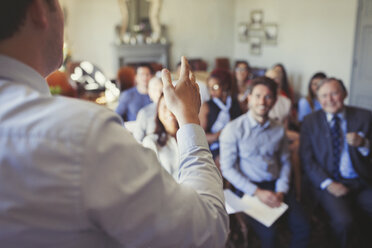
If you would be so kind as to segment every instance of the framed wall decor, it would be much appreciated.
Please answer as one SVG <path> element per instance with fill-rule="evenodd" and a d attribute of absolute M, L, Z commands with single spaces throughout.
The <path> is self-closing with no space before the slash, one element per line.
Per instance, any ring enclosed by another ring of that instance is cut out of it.
<path fill-rule="evenodd" d="M 249 24 L 247 23 L 239 23 L 238 28 L 238 33 L 239 41 L 242 42 L 248 42 L 249 26 Z"/>
<path fill-rule="evenodd" d="M 261 47 L 262 45 L 261 38 L 257 37 L 250 37 L 250 53 L 253 55 L 260 55 L 261 53 Z"/>
<path fill-rule="evenodd" d="M 261 10 L 253 10 L 250 15 L 251 19 L 251 26 L 254 28 L 260 28 L 262 26 L 264 17 L 263 15 L 263 11 Z"/>
<path fill-rule="evenodd" d="M 268 24 L 264 24 L 264 29 L 263 27 L 264 33 L 264 42 L 265 44 L 269 44 L 276 45 L 277 44 L 278 34 L 278 26 L 277 24 L 269 23 Z"/>

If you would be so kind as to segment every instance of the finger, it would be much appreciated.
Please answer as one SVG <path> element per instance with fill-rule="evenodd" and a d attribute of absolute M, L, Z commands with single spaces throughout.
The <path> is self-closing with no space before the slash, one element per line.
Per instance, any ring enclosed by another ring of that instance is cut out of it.
<path fill-rule="evenodd" d="M 174 87 L 172 83 L 170 72 L 166 69 L 163 69 L 162 72 L 163 89 L 163 91 L 170 90 L 168 89 L 173 89 Z"/>
<path fill-rule="evenodd" d="M 189 73 L 189 78 L 191 82 L 196 84 L 196 79 L 194 74 L 191 70 Z"/>
<path fill-rule="evenodd" d="M 180 76 L 180 80 L 185 81 L 189 78 L 189 65 L 187 60 L 185 56 L 182 56 L 181 59 L 181 67 Z"/>

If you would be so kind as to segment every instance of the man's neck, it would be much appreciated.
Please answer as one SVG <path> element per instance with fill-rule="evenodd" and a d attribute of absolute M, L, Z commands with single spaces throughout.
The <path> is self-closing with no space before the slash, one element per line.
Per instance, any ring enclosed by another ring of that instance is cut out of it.
<path fill-rule="evenodd" d="M 252 113 L 250 113 L 253 119 L 261 125 L 265 124 L 268 120 L 269 119 L 268 115 L 262 116 L 258 116 L 251 112 Z"/>
<path fill-rule="evenodd" d="M 48 73 L 44 72 L 42 69 L 43 67 L 40 58 L 36 52 L 32 55 L 28 52 L 23 52 L 26 51 L 34 51 L 36 50 L 34 48 L 24 42 L 20 41 L 20 39 L 14 40 L 16 39 L 9 39 L 4 41 L 0 42 L 0 54 L 10 57 L 23 63 L 29 66 L 38 72 L 42 77 L 46 77 Z"/>
<path fill-rule="evenodd" d="M 136 87 L 139 93 L 144 94 L 148 94 L 148 89 L 145 87 L 140 87 L 138 84 Z"/>

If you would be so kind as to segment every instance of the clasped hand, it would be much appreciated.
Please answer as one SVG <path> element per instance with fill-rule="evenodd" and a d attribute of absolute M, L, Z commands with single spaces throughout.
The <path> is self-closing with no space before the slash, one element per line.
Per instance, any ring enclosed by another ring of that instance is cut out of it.
<path fill-rule="evenodd" d="M 259 189 L 258 187 L 255 193 L 255 194 L 259 199 L 262 202 L 272 208 L 277 207 L 279 207 L 283 201 L 284 195 L 282 192 L 274 192 L 269 190 Z"/>

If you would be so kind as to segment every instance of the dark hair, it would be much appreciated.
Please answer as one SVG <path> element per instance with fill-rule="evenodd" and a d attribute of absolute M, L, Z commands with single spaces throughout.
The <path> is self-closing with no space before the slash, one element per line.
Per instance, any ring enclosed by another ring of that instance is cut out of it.
<path fill-rule="evenodd" d="M 329 77 L 331 78 L 326 78 L 321 81 L 317 87 L 317 91 L 326 83 L 328 83 L 332 81 L 336 81 L 340 86 L 342 90 L 345 94 L 346 96 L 347 94 L 347 90 L 342 80 L 334 77 Z"/>
<path fill-rule="evenodd" d="M 28 8 L 32 2 L 31 0 L 2 0 L 0 3 L 0 40 L 3 40 L 12 37 L 19 29 L 24 23 L 26 17 L 26 13 Z"/>
<path fill-rule="evenodd" d="M 136 74 L 138 73 L 138 69 L 141 67 L 143 67 L 148 68 L 152 76 L 154 74 L 154 70 L 153 69 L 149 63 L 140 63 L 136 65 Z"/>
<path fill-rule="evenodd" d="M 162 148 L 167 143 L 168 137 L 167 132 L 164 126 L 160 120 L 159 117 L 159 111 L 161 99 L 164 98 L 164 95 L 163 92 L 159 98 L 157 106 L 157 113 L 155 117 L 155 128 L 154 133 L 157 134 L 157 142 Z"/>
<path fill-rule="evenodd" d="M 272 79 L 265 76 L 261 76 L 263 77 L 258 77 L 252 80 L 250 87 L 250 94 L 252 93 L 254 88 L 258 85 L 263 85 L 267 87 L 271 92 L 273 95 L 274 99 L 278 98 L 277 97 L 278 84 Z"/>
<path fill-rule="evenodd" d="M 251 68 L 248 62 L 244 60 L 238 60 L 235 62 L 234 69 L 235 69 L 237 68 L 239 64 L 244 64 L 247 68 L 248 72 L 251 72 Z"/>
<path fill-rule="evenodd" d="M 282 76 L 280 80 L 280 86 L 282 91 L 287 95 L 289 99 L 293 100 L 292 97 L 292 92 L 291 92 L 289 83 L 287 75 L 286 70 L 283 64 L 279 63 L 273 66 L 273 68 L 278 67 L 280 68 L 282 72 Z"/>
<path fill-rule="evenodd" d="M 26 16 L 27 11 L 33 0 L 1 0 L 0 3 L 0 41 L 12 37 L 24 24 Z M 48 4 L 51 10 L 55 10 L 56 8 L 54 0 L 45 0 Z"/>
<path fill-rule="evenodd" d="M 218 80 L 220 85 L 223 90 L 228 92 L 232 90 L 232 76 L 229 70 L 218 68 L 219 69 L 214 69 L 210 74 L 210 75 L 207 80 L 207 82 L 211 79 L 213 78 Z"/>
<path fill-rule="evenodd" d="M 322 72 L 316 72 L 311 78 L 308 85 L 308 93 L 306 97 L 306 99 L 308 102 L 312 110 L 314 110 L 314 103 L 313 99 L 317 96 L 313 93 L 312 89 L 312 87 L 311 85 L 313 80 L 316 79 L 324 79 L 326 78 L 326 74 Z"/>

